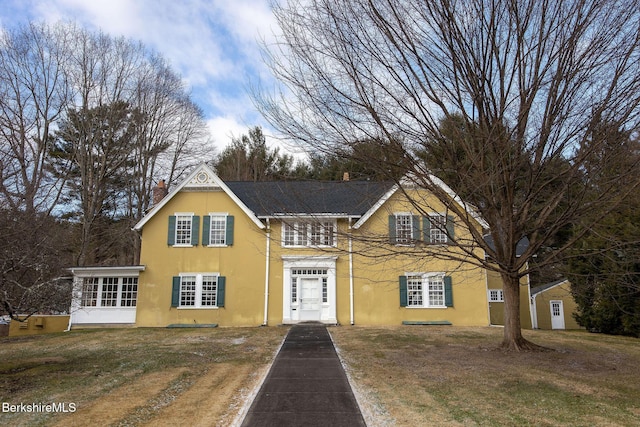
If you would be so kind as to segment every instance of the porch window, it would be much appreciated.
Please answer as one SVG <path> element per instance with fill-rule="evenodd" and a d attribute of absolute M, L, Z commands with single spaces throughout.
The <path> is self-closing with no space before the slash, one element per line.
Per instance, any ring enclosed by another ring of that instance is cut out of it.
<path fill-rule="evenodd" d="M 114 277 L 106 277 L 102 279 L 102 306 L 109 307 L 114 307 L 117 305 L 118 295 L 118 278 Z"/>
<path fill-rule="evenodd" d="M 98 299 L 99 283 L 99 278 L 95 277 L 88 277 L 83 279 L 83 284 L 82 291 L 81 306 L 86 307 L 93 307 L 97 306 Z"/>
<path fill-rule="evenodd" d="M 123 277 L 122 280 L 122 287 L 121 306 L 126 307 L 135 307 L 137 302 L 138 277 Z"/>
<path fill-rule="evenodd" d="M 113 277 L 85 277 L 83 280 L 81 301 L 80 303 L 82 307 L 136 307 L 137 301 L 138 277 Z"/>

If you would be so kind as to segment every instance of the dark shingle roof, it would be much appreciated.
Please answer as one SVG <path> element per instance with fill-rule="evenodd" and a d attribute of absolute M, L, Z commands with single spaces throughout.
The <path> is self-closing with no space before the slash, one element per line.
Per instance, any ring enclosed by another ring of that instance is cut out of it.
<path fill-rule="evenodd" d="M 516 256 L 522 256 L 529 246 L 529 241 L 526 236 L 519 240 L 516 246 Z M 493 239 L 493 238 L 489 233 L 483 236 L 485 241 L 490 248 L 495 249 L 495 245 Z"/>
<path fill-rule="evenodd" d="M 568 279 L 564 278 L 558 280 L 541 285 L 534 287 L 531 288 L 531 295 L 535 295 L 553 287 L 563 283 L 567 281 L 567 280 Z"/>
<path fill-rule="evenodd" d="M 234 194 L 250 209 L 259 217 L 270 216 L 280 214 L 341 214 L 351 216 L 360 216 L 365 213 L 392 187 L 393 183 L 387 182 L 357 181 L 299 181 L 235 182 L 224 182 Z"/>

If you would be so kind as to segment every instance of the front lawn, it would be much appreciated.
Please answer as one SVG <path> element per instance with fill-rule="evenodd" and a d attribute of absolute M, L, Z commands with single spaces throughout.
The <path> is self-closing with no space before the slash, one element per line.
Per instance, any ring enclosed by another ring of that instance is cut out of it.
<path fill-rule="evenodd" d="M 365 327 L 345 327 L 329 329 L 341 356 L 345 360 L 369 426 L 395 425 L 402 426 L 444 425 L 519 426 L 640 426 L 640 339 L 610 336 L 578 331 L 523 331 L 525 338 L 554 350 L 549 352 L 529 353 L 505 353 L 496 349 L 502 337 L 502 328 L 470 328 L 439 326 L 400 326 L 387 328 Z"/>
<path fill-rule="evenodd" d="M 595 426 L 640 426 L 640 339 L 565 331 L 524 331 L 525 337 L 555 351 L 536 353 L 504 353 L 496 349 L 503 331 L 498 328 L 469 328 L 446 326 L 412 326 L 378 327 L 340 326 L 329 330 L 345 363 L 369 426 L 478 425 Z M 284 327 L 177 329 L 110 329 L 77 331 L 49 335 L 0 339 L 0 402 L 13 405 L 52 404 L 74 404 L 75 412 L 59 413 L 33 412 L 0 412 L 0 425 L 22 426 L 45 425 L 73 426 L 96 425 L 152 425 L 229 426 L 251 398 L 288 329 Z"/>

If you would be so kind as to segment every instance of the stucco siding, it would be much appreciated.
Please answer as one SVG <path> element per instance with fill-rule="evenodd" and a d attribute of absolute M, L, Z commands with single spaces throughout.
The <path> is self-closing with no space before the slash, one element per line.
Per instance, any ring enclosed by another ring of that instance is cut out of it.
<path fill-rule="evenodd" d="M 142 234 L 142 248 L 141 263 L 147 267 L 140 275 L 137 326 L 164 326 L 177 323 L 188 324 L 200 323 L 241 326 L 261 325 L 263 309 L 264 267 L 264 231 L 258 228 L 236 204 L 222 191 L 194 192 L 182 191 L 171 199 L 144 227 Z M 199 244 L 193 247 L 176 247 L 167 245 L 168 217 L 178 212 L 191 212 L 202 218 L 210 213 L 227 213 L 234 216 L 235 221 L 233 246 L 209 247 Z M 171 307 L 171 294 L 172 278 L 181 273 L 217 273 L 227 278 L 226 287 L 225 308 L 181 308 Z"/>

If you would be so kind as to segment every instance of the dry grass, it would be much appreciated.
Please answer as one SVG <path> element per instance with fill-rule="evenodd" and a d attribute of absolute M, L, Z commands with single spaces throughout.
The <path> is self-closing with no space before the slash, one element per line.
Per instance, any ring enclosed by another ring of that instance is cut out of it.
<path fill-rule="evenodd" d="M 640 424 L 640 343 L 638 339 L 590 334 L 585 332 L 524 331 L 525 338 L 556 351 L 532 353 L 505 353 L 496 349 L 503 331 L 497 328 L 477 328 L 404 326 L 383 328 L 369 327 L 343 327 L 330 330 L 340 354 L 346 364 L 369 426 L 475 425 L 498 426 L 636 426 Z"/>
<path fill-rule="evenodd" d="M 284 328 L 219 328 L 215 329 L 135 329 L 76 331 L 68 333 L 33 337 L 5 338 L 0 340 L 0 401 L 13 404 L 52 403 L 75 403 L 78 410 L 68 414 L 32 413 L 0 413 L 0 425 L 23 426 L 45 425 L 74 426 L 103 425 L 182 425 L 187 419 L 191 426 L 230 425 L 264 373 L 288 329 Z"/>
<path fill-rule="evenodd" d="M 552 352 L 512 354 L 496 350 L 502 331 L 495 328 L 424 327 L 345 327 L 329 328 L 349 373 L 370 426 L 477 425 L 502 426 L 528 425 L 543 426 L 640 426 L 640 343 L 638 339 L 590 334 L 585 332 L 525 331 L 526 338 L 556 350 Z M 78 331 L 44 336 L 0 339 L 0 403 L 75 402 L 78 407 L 76 412 L 67 414 L 25 413 L 0 413 L 0 425 L 22 426 L 45 425 L 111 425 L 122 426 L 145 425 L 210 425 L 226 426 L 232 423 L 265 372 L 288 328 L 168 329 L 135 329 Z"/>

